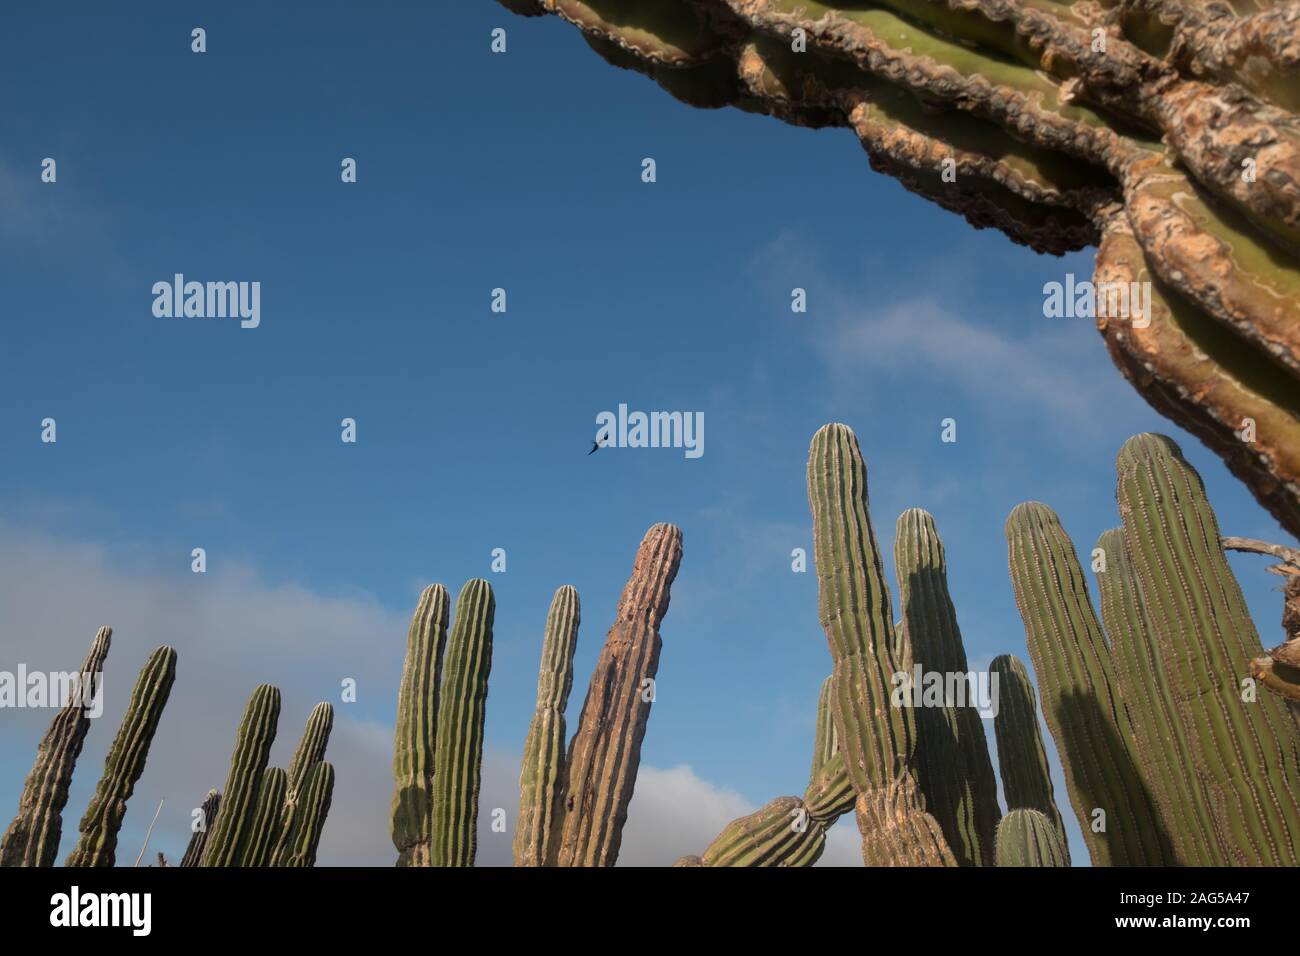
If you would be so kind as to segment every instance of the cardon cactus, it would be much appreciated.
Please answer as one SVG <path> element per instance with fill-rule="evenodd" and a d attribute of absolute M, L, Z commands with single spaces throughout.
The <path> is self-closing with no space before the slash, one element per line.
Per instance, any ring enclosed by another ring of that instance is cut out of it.
<path fill-rule="evenodd" d="M 1049 767 L 1038 720 L 1036 695 L 1027 670 L 1019 659 L 1011 655 L 1001 655 L 991 662 L 990 673 L 998 678 L 999 705 L 994 724 L 1000 774 L 1007 806 L 1011 809 L 1032 809 L 1043 813 L 1063 835 L 1063 820 L 1057 807 Z"/>
<path fill-rule="evenodd" d="M 562 811 L 566 737 L 565 712 L 573 679 L 573 661 L 580 622 L 580 603 L 577 591 L 567 584 L 555 592 L 546 620 L 538 682 L 536 707 L 525 742 L 520 779 L 520 807 L 513 845 L 515 866 L 544 866 L 548 862 Z"/>
<path fill-rule="evenodd" d="M 856 795 L 835 733 L 831 701 L 831 680 L 829 676 L 822 684 L 819 695 L 812 767 L 808 786 L 803 801 L 810 818 L 824 828 L 829 828 L 839 817 L 852 810 Z"/>
<path fill-rule="evenodd" d="M 88 682 L 93 683 L 92 692 L 101 693 L 102 670 L 111 642 L 112 628 L 100 627 L 79 672 L 76 690 L 56 716 L 38 747 L 36 760 L 24 783 L 17 814 L 0 840 L 0 866 L 54 866 L 62 831 L 62 811 L 67 802 L 72 775 L 92 719 L 86 705 L 92 701 L 83 687 Z"/>
<path fill-rule="evenodd" d="M 862 792 L 858 795 L 856 809 L 865 865 L 873 867 L 953 867 L 958 865 L 935 818 L 923 809 L 924 803 L 910 775 L 905 774 L 885 787 Z"/>
<path fill-rule="evenodd" d="M 457 599 L 454 624 L 448 644 L 439 703 L 430 829 L 430 859 L 433 866 L 473 866 L 477 845 L 477 815 L 488 682 L 492 659 L 495 600 L 489 582 L 475 578 L 464 585 Z"/>
<path fill-rule="evenodd" d="M 223 792 L 221 808 L 208 836 L 201 863 L 204 867 L 226 867 L 238 865 L 242 857 L 243 843 L 250 831 L 262 778 L 275 737 L 281 703 L 279 688 L 264 684 L 256 688 L 247 706 L 238 731 L 230 769 Z"/>
<path fill-rule="evenodd" d="M 1000 867 L 1068 867 L 1070 862 L 1064 839 L 1059 828 L 1038 810 L 1022 808 L 1010 811 L 999 823 L 996 833 L 996 865 Z"/>
<path fill-rule="evenodd" d="M 921 706 L 916 713 L 917 740 L 915 778 L 926 807 L 942 827 L 948 844 L 960 865 L 992 865 L 995 830 L 1000 816 L 997 788 L 980 713 L 974 700 L 945 700 L 944 706 Z M 909 509 L 898 518 L 895 545 L 895 564 L 906 631 L 915 667 L 939 676 L 962 675 L 962 687 L 967 690 L 968 662 L 948 588 L 945 553 L 932 516 L 919 509 Z"/>
<path fill-rule="evenodd" d="M 395 787 L 391 813 L 391 831 L 394 844 L 399 853 L 398 866 L 430 866 L 430 851 L 434 765 L 441 684 L 442 660 L 449 618 L 450 600 L 446 589 L 438 583 L 423 589 L 408 631 L 406 651 L 398 698 L 394 754 Z"/>
<path fill-rule="evenodd" d="M 314 867 L 322 832 L 331 805 L 335 776 L 334 768 L 329 762 L 321 760 L 315 763 L 300 788 L 289 825 L 289 834 L 283 850 L 278 853 L 272 865 L 284 867 Z"/>
<path fill-rule="evenodd" d="M 288 774 L 283 768 L 267 768 L 261 776 L 257 800 L 243 840 L 238 866 L 244 867 L 263 867 L 270 866 L 285 823 L 285 799 L 288 787 Z"/>
<path fill-rule="evenodd" d="M 1170 438 L 1147 433 L 1128 440 L 1117 457 L 1118 497 L 1127 552 L 1150 627 L 1150 657 L 1160 675 L 1150 683 L 1152 692 L 1166 691 L 1165 704 L 1185 727 L 1185 736 L 1170 737 L 1165 746 L 1187 745 L 1174 762 L 1203 791 L 1220 850 L 1238 865 L 1263 864 L 1294 866 L 1300 862 L 1300 750 L 1294 718 L 1280 698 L 1238 683 L 1263 648 L 1224 553 L 1217 521 L 1200 479 Z"/>
<path fill-rule="evenodd" d="M 993 227 L 1037 251 L 1057 254 L 1100 243 L 1090 309 L 1121 372 L 1154 407 L 1204 440 L 1292 534 L 1300 534 L 1300 334 L 1293 318 L 1300 310 L 1300 90 L 1300 11 L 1294 3 L 1199 7 L 1162 0 L 1093 4 L 998 0 L 893 0 L 838 8 L 815 0 L 663 0 L 648 5 L 593 0 L 508 0 L 516 12 L 555 14 L 579 28 L 590 45 L 610 63 L 646 74 L 683 102 L 704 107 L 731 105 L 803 126 L 852 129 L 874 168 L 979 227 Z M 1131 282 L 1151 281 L 1151 307 L 1130 301 Z M 1245 418 L 1260 426 L 1253 442 L 1241 441 Z"/>
<path fill-rule="evenodd" d="M 810 774 L 810 781 L 816 779 L 823 766 L 835 756 L 839 751 L 831 705 L 831 680 L 828 676 L 820 686 L 816 718 L 813 753 Z"/>
<path fill-rule="evenodd" d="M 214 822 L 220 809 L 221 797 L 219 790 L 211 789 L 198 809 L 198 816 L 192 821 L 192 835 L 179 865 L 183 867 L 196 867 L 200 865 L 207 839 L 210 824 Z"/>
<path fill-rule="evenodd" d="M 824 851 L 826 830 L 853 808 L 856 797 L 843 757 L 838 751 L 830 705 L 831 680 L 827 678 L 822 684 L 819 696 L 813 759 L 809 783 L 803 799 L 792 797 L 777 798 L 755 812 L 732 821 L 699 857 L 683 858 L 700 863 L 678 862 L 678 866 L 777 867 L 812 866 Z"/>
<path fill-rule="evenodd" d="M 813 543 L 819 587 L 819 618 L 828 640 L 832 658 L 830 698 L 838 741 L 852 785 L 859 792 L 885 788 L 910 770 L 916 739 L 912 708 L 891 706 L 894 675 L 908 671 L 909 661 L 897 655 L 889 591 L 868 513 L 866 469 L 855 434 L 846 425 L 832 424 L 824 426 L 812 437 L 807 470 L 808 493 L 813 523 Z"/>
<path fill-rule="evenodd" d="M 808 460 L 808 493 L 813 522 L 813 542 L 819 586 L 819 617 L 831 651 L 830 702 L 846 774 L 858 796 L 856 807 L 866 865 L 952 865 L 956 861 L 936 820 L 925 810 L 925 801 L 914 783 L 916 726 L 909 700 L 896 707 L 893 699 L 898 676 L 910 672 L 913 658 L 907 623 L 896 632 L 882 562 L 869 517 L 866 468 L 855 434 L 844 424 L 824 425 L 813 437 Z"/>
<path fill-rule="evenodd" d="M 1100 535 L 1095 552 L 1104 565 L 1096 571 L 1102 614 L 1121 700 L 1128 713 L 1137 754 L 1172 843 L 1178 864 L 1201 866 L 1225 866 L 1231 862 L 1216 839 L 1213 813 L 1205 790 L 1188 770 L 1191 748 L 1189 729 L 1180 715 L 1180 707 L 1170 689 L 1167 674 L 1155 656 L 1147 608 L 1140 596 L 1123 529 L 1111 529 Z"/>
<path fill-rule="evenodd" d="M 756 812 L 731 822 L 701 855 L 702 865 L 709 867 L 788 867 L 811 866 L 820 856 L 824 848 L 826 830 L 808 816 L 807 808 L 796 797 L 779 797 Z"/>
<path fill-rule="evenodd" d="M 1073 546 L 1052 509 L 1038 502 L 1017 505 L 1005 523 L 1012 584 L 1042 694 L 1044 716 L 1056 742 L 1069 793 L 1094 865 L 1162 865 L 1172 862 L 1172 849 L 1133 751 L 1131 726 L 1119 700 L 1111 660 Z"/>
<path fill-rule="evenodd" d="M 662 643 L 659 628 L 669 604 L 671 587 L 682 558 L 682 533 L 670 524 L 656 524 L 647 531 L 637 552 L 632 573 L 620 597 L 615 622 L 608 634 L 587 689 L 577 728 L 567 754 L 567 783 L 560 837 L 555 848 L 557 866 L 613 866 L 616 860 L 639 765 L 641 744 L 655 695 L 654 684 Z"/>
<path fill-rule="evenodd" d="M 139 674 L 127 708 L 106 759 L 104 772 L 80 824 L 80 840 L 65 864 L 71 867 L 110 867 L 114 865 L 118 833 L 125 815 L 127 804 L 144 769 L 151 743 L 175 680 L 177 654 L 173 648 L 163 645 L 153 652 Z"/>
<path fill-rule="evenodd" d="M 302 735 L 289 764 L 286 782 L 286 804 L 293 804 L 303 785 L 308 774 L 317 763 L 324 759 L 333 725 L 333 708 L 329 703 L 323 701 L 316 704 L 310 714 Z"/>

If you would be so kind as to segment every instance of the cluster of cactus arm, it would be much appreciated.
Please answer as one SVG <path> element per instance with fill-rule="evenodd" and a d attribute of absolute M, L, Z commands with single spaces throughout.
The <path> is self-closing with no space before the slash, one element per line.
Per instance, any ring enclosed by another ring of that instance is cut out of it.
<path fill-rule="evenodd" d="M 1300 861 L 1300 730 L 1291 711 L 1300 595 L 1294 549 L 1223 537 L 1199 477 L 1170 438 L 1144 433 L 1125 442 L 1116 464 L 1120 527 L 1104 532 L 1092 553 L 1101 611 L 1095 611 L 1085 572 L 1056 513 L 1037 501 L 1017 506 L 1006 522 L 1010 580 L 1072 809 L 1093 865 L 1294 865 Z M 830 673 L 820 689 L 810 775 L 803 796 L 782 796 L 727 825 L 712 843 L 677 866 L 808 866 L 822 857 L 829 828 L 852 809 L 856 815 L 865 864 L 877 866 L 1062 866 L 1070 859 L 1028 669 L 1013 655 L 992 660 L 999 702 L 992 722 L 1007 814 L 1003 817 L 981 717 L 974 699 L 921 702 L 896 693 L 900 678 L 917 672 L 966 675 L 969 663 L 948 588 L 946 554 L 932 516 L 912 508 L 896 522 L 895 561 L 902 615 L 898 621 L 869 511 L 867 467 L 853 431 L 832 423 L 813 436 L 806 473 L 821 622 L 830 656 Z M 525 740 L 513 849 L 517 866 L 612 866 L 618 857 L 653 701 L 663 622 L 682 555 L 682 532 L 660 523 L 643 537 L 567 747 L 565 722 L 581 613 L 576 589 L 557 589 L 545 622 L 535 710 Z M 487 580 L 465 584 L 454 607 L 441 584 L 424 589 L 411 622 L 397 703 L 391 831 L 400 866 L 473 866 L 496 599 Z M 209 791 L 181 866 L 313 866 L 332 797 L 335 770 L 324 758 L 333 723 L 333 707 L 318 703 L 286 770 L 267 766 L 282 707 L 277 687 L 256 688 L 240 723 L 224 789 Z M 113 866 L 118 832 L 175 680 L 176 651 L 161 646 L 139 674 L 68 866 Z M 85 699 L 77 696 L 58 714 L 40 747 L 14 819 L 0 842 L 0 864 L 52 866 L 72 774 L 90 723 Z M 1265 655 L 1224 548 L 1264 551 L 1280 559 L 1288 582 L 1283 620 L 1289 641 Z M 112 634 L 104 627 L 93 643 L 82 673 L 101 674 Z"/>

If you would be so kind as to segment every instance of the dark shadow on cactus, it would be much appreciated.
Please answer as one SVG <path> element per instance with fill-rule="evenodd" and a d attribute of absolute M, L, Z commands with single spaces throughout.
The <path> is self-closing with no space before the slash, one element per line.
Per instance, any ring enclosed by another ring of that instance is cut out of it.
<path fill-rule="evenodd" d="M 1125 859 L 1124 844 L 1145 846 L 1147 859 L 1141 862 L 1149 866 L 1174 865 L 1177 858 L 1172 842 L 1152 797 L 1126 743 L 1115 733 L 1112 715 L 1105 714 L 1093 694 L 1068 693 L 1062 698 L 1058 718 L 1064 740 L 1056 742 L 1065 748 L 1071 762 L 1077 765 L 1099 752 L 1107 755 L 1114 766 L 1106 769 L 1107 775 L 1123 781 L 1125 791 L 1130 794 L 1130 806 L 1116 807 L 1103 806 L 1098 794 L 1082 789 L 1080 794 L 1088 805 L 1079 809 L 1091 821 L 1094 809 L 1105 810 L 1105 831 L 1098 835 L 1110 849 L 1112 858 Z M 1156 820 L 1156 833 L 1127 833 L 1123 828 L 1134 820 Z M 1098 733 L 1103 739 L 1089 742 L 1084 735 L 1089 731 Z M 1086 788 L 1087 780 L 1080 780 L 1080 788 Z"/>

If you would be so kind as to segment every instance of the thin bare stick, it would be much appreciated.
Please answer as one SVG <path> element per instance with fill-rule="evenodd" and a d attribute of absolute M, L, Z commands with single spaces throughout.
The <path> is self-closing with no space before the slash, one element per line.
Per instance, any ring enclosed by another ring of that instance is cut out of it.
<path fill-rule="evenodd" d="M 151 837 L 152 831 L 159 817 L 164 802 L 161 798 L 154 817 L 146 833 L 145 840 L 134 866 L 138 867 L 147 849 L 149 841 Z"/>
<path fill-rule="evenodd" d="M 1300 549 L 1291 548 L 1283 545 L 1273 544 L 1255 539 L 1231 536 L 1224 536 L 1221 540 L 1224 549 L 1270 555 L 1288 564 L 1300 569 Z"/>

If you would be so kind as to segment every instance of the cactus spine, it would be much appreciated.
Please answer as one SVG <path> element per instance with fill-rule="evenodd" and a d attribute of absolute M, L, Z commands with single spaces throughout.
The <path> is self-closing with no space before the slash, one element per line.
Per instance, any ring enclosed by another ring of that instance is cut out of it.
<path fill-rule="evenodd" d="M 272 858 L 284 824 L 285 797 L 288 787 L 288 775 L 283 768 L 267 768 L 261 777 L 258 795 L 242 844 L 239 867 L 263 867 L 272 865 Z"/>
<path fill-rule="evenodd" d="M 432 866 L 473 866 L 477 843 L 477 816 L 487 692 L 492 656 L 495 599 L 487 581 L 475 578 L 464 585 L 457 599 L 455 618 L 446 656 L 443 684 L 440 696 L 434 766 L 432 816 L 430 825 Z"/>
<path fill-rule="evenodd" d="M 127 804 L 144 769 L 151 743 L 174 682 L 177 654 L 171 647 L 161 646 L 153 652 L 139 674 L 127 708 L 106 759 L 105 768 L 94 795 L 80 823 L 80 841 L 65 863 L 71 867 L 110 867 L 114 865 L 118 833 L 125 815 Z"/>
<path fill-rule="evenodd" d="M 200 865 L 210 826 L 215 820 L 220 808 L 221 796 L 219 791 L 210 789 L 199 809 L 200 816 L 195 822 L 201 825 L 196 829 L 192 829 L 192 835 L 179 865 L 183 867 L 196 867 Z"/>
<path fill-rule="evenodd" d="M 1042 813 L 1034 809 L 1021 808 L 1010 811 L 998 825 L 996 835 L 996 865 L 1000 867 L 1068 867 L 1070 862 L 1063 837 L 1059 829 Z"/>
<path fill-rule="evenodd" d="M 669 606 L 670 590 L 682 557 L 682 535 L 678 527 L 658 523 L 649 529 L 640 544 L 630 577 L 619 599 L 614 626 L 610 628 L 587 690 L 577 728 L 567 754 L 567 786 L 556 863 L 561 866 L 612 866 L 616 862 L 628 806 L 633 795 L 641 745 L 654 697 L 653 688 L 662 642 L 658 628 Z"/>
<path fill-rule="evenodd" d="M 450 602 L 446 588 L 435 583 L 422 592 L 408 631 L 406 651 L 399 693 L 395 735 L 394 762 L 395 787 L 391 813 L 391 831 L 394 844 L 399 853 L 398 866 L 429 866 L 434 765 L 443 651 L 446 639 Z"/>
<path fill-rule="evenodd" d="M 225 867 L 237 865 L 241 857 L 243 842 L 249 832 L 261 781 L 275 737 L 280 709 L 280 693 L 278 688 L 264 684 L 256 688 L 247 706 L 238 731 L 230 769 L 224 789 L 221 808 L 207 840 L 201 864 L 206 867 Z"/>
<path fill-rule="evenodd" d="M 580 622 L 580 603 L 577 590 L 567 585 L 556 590 L 547 616 L 538 681 L 536 709 L 526 738 L 520 778 L 520 807 L 513 847 L 515 866 L 544 866 L 551 856 L 552 842 L 562 811 L 566 727 L 564 715 L 573 681 L 573 661 Z"/>
<path fill-rule="evenodd" d="M 90 725 L 86 696 L 81 686 L 89 679 L 95 693 L 101 692 L 102 670 L 111 642 L 112 628 L 100 627 L 79 672 L 78 690 L 56 716 L 39 745 L 35 762 L 25 781 L 17 814 L 0 840 L 0 866 L 28 866 L 49 867 L 54 865 L 62 832 L 62 811 L 67 801 L 72 775 Z"/>
<path fill-rule="evenodd" d="M 1000 815 L 996 785 L 980 714 L 972 701 L 960 701 L 941 706 L 922 706 L 916 714 L 916 782 L 929 811 L 941 825 L 950 848 L 960 865 L 992 865 L 995 830 Z M 895 548 L 895 561 L 907 638 L 914 662 L 926 673 L 967 675 L 968 662 L 948 588 L 945 552 L 932 517 L 921 509 L 909 509 L 898 518 Z"/>
<path fill-rule="evenodd" d="M 1012 582 L 1044 701 L 1044 715 L 1057 744 L 1071 799 L 1094 865 L 1162 865 L 1170 862 L 1172 852 L 1155 806 L 1132 753 L 1130 727 L 1117 697 L 1109 653 L 1088 594 L 1086 582 L 1071 543 L 1054 512 L 1038 502 L 1017 505 L 1006 524 Z M 1104 820 L 1104 830 L 1093 829 L 1094 819 Z"/>
<path fill-rule="evenodd" d="M 1262 647 L 1223 551 L 1218 525 L 1200 480 L 1171 439 L 1148 433 L 1126 441 L 1118 456 L 1118 499 L 1127 546 L 1142 603 L 1148 611 L 1155 658 L 1192 745 L 1181 763 L 1208 795 L 1221 846 L 1238 864 L 1296 865 L 1300 860 L 1300 782 L 1295 723 L 1280 700 L 1268 694 L 1245 696 L 1236 683 Z"/>
<path fill-rule="evenodd" d="M 1054 791 L 1037 715 L 1037 704 L 1035 692 L 1024 664 L 1013 655 L 1002 655 L 991 661 L 990 672 L 998 678 L 999 707 L 994 722 L 1000 774 L 1007 806 L 1011 809 L 1030 809 L 1042 812 L 1060 832 L 1064 841 L 1064 824 L 1055 801 Z"/>
<path fill-rule="evenodd" d="M 331 805 L 336 772 L 329 762 L 322 760 L 313 764 L 299 792 L 290 823 L 286 851 L 278 855 L 273 865 L 287 867 L 314 867 L 323 827 Z"/>

